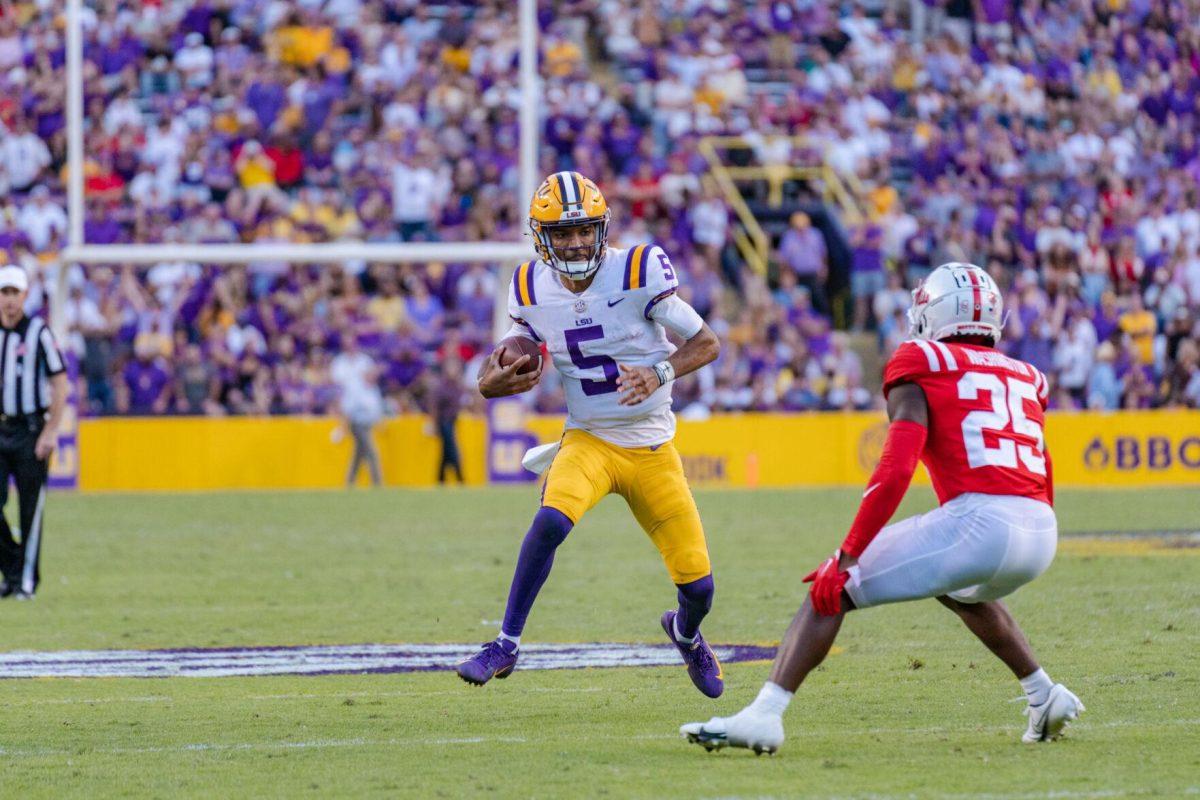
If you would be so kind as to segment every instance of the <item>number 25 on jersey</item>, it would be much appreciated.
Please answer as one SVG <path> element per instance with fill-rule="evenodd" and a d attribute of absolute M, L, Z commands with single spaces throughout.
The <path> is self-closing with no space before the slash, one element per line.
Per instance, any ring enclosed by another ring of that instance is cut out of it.
<path fill-rule="evenodd" d="M 1029 472 L 1039 475 L 1046 475 L 1043 431 L 1040 425 L 1026 416 L 1025 401 L 1037 404 L 1037 389 L 1032 383 L 1010 376 L 1005 379 L 993 373 L 977 372 L 965 372 L 957 383 L 958 397 L 962 400 L 977 400 L 981 392 L 990 394 L 991 410 L 980 409 L 969 412 L 962 422 L 962 430 L 969 466 L 973 469 L 983 467 L 996 467 L 1019 469 L 1018 462 Z M 984 431 L 994 434 L 996 446 L 989 446 L 984 439 Z M 1033 444 L 1019 442 L 1014 435 L 1033 440 Z"/>

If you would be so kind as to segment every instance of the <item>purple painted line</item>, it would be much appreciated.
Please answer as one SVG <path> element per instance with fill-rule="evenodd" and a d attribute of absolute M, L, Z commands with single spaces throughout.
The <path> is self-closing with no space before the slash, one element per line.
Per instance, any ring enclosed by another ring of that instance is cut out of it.
<path fill-rule="evenodd" d="M 9 655 L 0 654 L 0 678 L 125 676 L 136 677 L 263 675 L 382 674 L 449 670 L 457 660 L 472 652 L 475 645 L 450 643 L 442 644 L 380 644 L 223 648 L 181 648 L 135 651 L 87 651 L 15 652 Z M 525 669 L 559 669 L 668 666 L 677 663 L 678 656 L 671 645 L 610 644 L 605 643 L 561 645 L 545 644 L 526 647 Z M 714 647 L 726 663 L 771 658 L 774 648 L 750 645 L 718 645 Z"/>
<path fill-rule="evenodd" d="M 64 664 L 90 665 L 159 662 L 174 662 L 186 667 L 192 662 L 212 660 L 222 657 L 231 661 L 250 660 L 267 655 L 285 655 L 302 651 L 306 660 L 316 662 L 334 657 L 347 660 L 389 658 L 410 658 L 438 655 L 467 655 L 473 651 L 474 645 L 451 644 L 432 650 L 416 651 L 399 646 L 393 649 L 365 652 L 339 649 L 343 646 L 329 646 L 327 650 L 315 647 L 283 648 L 197 648 L 161 649 L 137 651 L 111 651 L 100 657 L 67 657 L 71 651 L 49 651 L 30 658 L 8 658 L 0 654 L 0 667 Z M 617 644 L 586 647 L 553 647 L 554 654 L 578 654 L 582 657 L 589 652 L 604 652 L 607 648 L 636 647 L 640 653 L 669 653 L 674 651 L 669 645 L 625 645 Z M 774 649 L 747 645 L 714 645 L 717 650 L 733 652 L 733 656 L 724 659 L 732 662 L 771 657 Z M 540 648 L 533 646 L 524 651 L 534 657 L 542 655 Z M 81 651 L 93 656 L 106 651 Z"/>

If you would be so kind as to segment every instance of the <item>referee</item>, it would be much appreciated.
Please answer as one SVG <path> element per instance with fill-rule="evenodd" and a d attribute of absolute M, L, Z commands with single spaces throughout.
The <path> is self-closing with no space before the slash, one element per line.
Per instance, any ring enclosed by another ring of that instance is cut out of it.
<path fill-rule="evenodd" d="M 25 316 L 24 305 L 28 292 L 28 277 L 19 266 L 0 266 L 0 567 L 3 573 L 0 597 L 32 598 L 39 581 L 39 557 L 49 457 L 55 446 L 58 428 L 64 413 L 68 391 L 68 380 L 63 359 L 44 320 Z M 17 544 L 3 512 L 7 502 L 10 476 L 14 481 L 18 492 L 21 541 Z"/>

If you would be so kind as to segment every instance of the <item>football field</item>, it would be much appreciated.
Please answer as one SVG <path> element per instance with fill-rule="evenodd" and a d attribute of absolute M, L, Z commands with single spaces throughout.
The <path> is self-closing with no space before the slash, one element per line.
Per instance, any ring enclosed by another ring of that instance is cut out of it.
<path fill-rule="evenodd" d="M 693 689 L 682 666 L 637 666 L 672 660 L 657 619 L 675 597 L 656 552 L 617 497 L 605 500 L 577 527 L 561 550 L 525 633 L 528 656 L 509 679 L 474 689 L 443 668 L 496 632 L 521 537 L 536 504 L 537 489 L 54 496 L 46 509 L 42 588 L 34 602 L 0 602 L 3 658 L 0 682 L 0 795 L 7 797 L 324 797 L 963 798 L 1095 798 L 1200 796 L 1200 533 L 1200 489 L 1059 492 L 1060 549 L 1050 572 L 1009 600 L 1048 672 L 1079 695 L 1089 710 L 1058 744 L 1022 746 L 1021 687 L 948 612 L 933 601 L 859 612 L 848 617 L 834 654 L 800 691 L 785 719 L 790 739 L 773 759 L 735 750 L 709 754 L 677 737 L 680 723 L 734 712 L 755 695 L 769 669 L 761 659 L 726 663 L 726 696 L 712 702 Z M 805 593 L 799 578 L 830 553 L 851 521 L 860 491 L 697 491 L 715 565 L 717 595 L 703 632 L 714 645 L 776 644 Z M 932 494 L 914 489 L 900 514 L 932 508 Z M 631 666 L 523 669 L 599 663 L 602 656 Z M 740 657 L 752 659 L 770 651 L 744 648 Z"/>

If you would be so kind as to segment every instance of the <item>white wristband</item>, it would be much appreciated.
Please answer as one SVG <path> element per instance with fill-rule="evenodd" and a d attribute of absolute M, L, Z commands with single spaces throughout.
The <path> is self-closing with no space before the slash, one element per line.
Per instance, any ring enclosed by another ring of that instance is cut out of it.
<path fill-rule="evenodd" d="M 664 360 L 653 365 L 653 369 L 659 380 L 661 386 L 665 385 L 675 379 L 675 370 L 672 364 L 668 360 Z"/>

